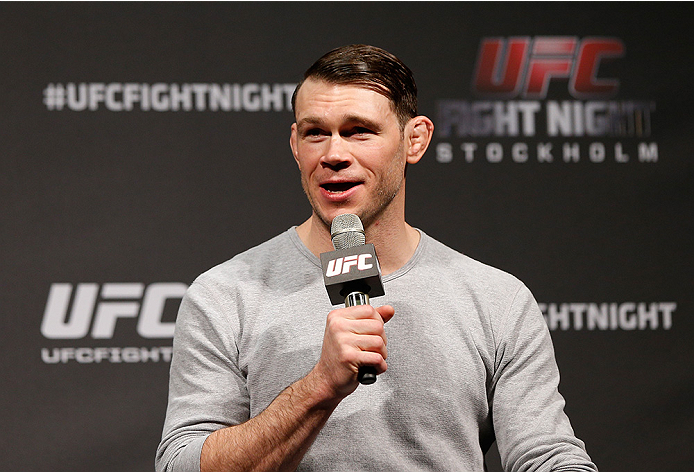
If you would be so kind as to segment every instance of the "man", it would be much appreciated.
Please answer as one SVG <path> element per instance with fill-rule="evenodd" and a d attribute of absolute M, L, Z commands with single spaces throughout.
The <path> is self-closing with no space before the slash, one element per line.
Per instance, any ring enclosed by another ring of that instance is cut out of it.
<path fill-rule="evenodd" d="M 158 471 L 332 470 L 425 471 L 483 471 L 485 453 L 496 438 L 505 470 L 596 471 L 563 412 L 564 401 L 557 391 L 559 377 L 548 331 L 531 293 L 516 278 L 453 251 L 404 222 L 405 178 L 407 164 L 416 164 L 428 148 L 434 124 L 416 111 L 416 87 L 410 70 L 393 55 L 376 47 L 357 45 L 332 50 L 310 67 L 295 93 L 290 143 L 313 214 L 302 224 L 208 271 L 194 282 L 182 302 L 177 321 L 167 417 L 156 460 Z M 332 307 L 323 284 L 318 254 L 333 250 L 329 232 L 333 217 L 345 213 L 356 213 L 364 223 L 366 240 L 376 246 L 386 293 L 381 306 Z M 361 366 L 373 366 L 380 377 L 374 385 L 358 386 L 357 373 Z"/>

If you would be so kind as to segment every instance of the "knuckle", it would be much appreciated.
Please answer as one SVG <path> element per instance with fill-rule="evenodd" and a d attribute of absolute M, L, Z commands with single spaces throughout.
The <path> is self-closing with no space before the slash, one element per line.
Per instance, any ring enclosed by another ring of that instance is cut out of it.
<path fill-rule="evenodd" d="M 357 360 L 357 354 L 355 351 L 351 350 L 344 350 L 340 352 L 339 358 L 340 362 L 344 364 L 355 364 Z"/>
<path fill-rule="evenodd" d="M 344 330 L 345 323 L 345 319 L 340 316 L 333 316 L 328 318 L 326 325 L 329 330 L 333 332 L 339 332 Z"/>

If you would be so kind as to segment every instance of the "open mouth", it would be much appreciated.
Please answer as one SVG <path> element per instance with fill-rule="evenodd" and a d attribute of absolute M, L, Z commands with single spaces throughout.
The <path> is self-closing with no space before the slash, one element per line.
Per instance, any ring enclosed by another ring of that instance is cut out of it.
<path fill-rule="evenodd" d="M 326 183 L 321 185 L 321 188 L 331 193 L 340 193 L 345 192 L 356 186 L 360 184 L 360 182 L 336 182 L 332 183 Z"/>

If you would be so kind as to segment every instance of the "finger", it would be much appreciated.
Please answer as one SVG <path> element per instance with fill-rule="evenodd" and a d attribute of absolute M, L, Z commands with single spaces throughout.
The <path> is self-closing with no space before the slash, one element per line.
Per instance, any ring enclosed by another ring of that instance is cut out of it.
<path fill-rule="evenodd" d="M 331 332 L 338 333 L 342 332 L 346 333 L 365 334 L 382 334 L 384 324 L 380 315 L 375 309 L 371 308 L 372 311 L 361 311 L 357 317 L 355 313 L 350 314 L 342 310 L 337 310 L 329 314 L 326 325 L 326 329 Z"/>
<path fill-rule="evenodd" d="M 355 306 L 343 308 L 334 311 L 337 315 L 343 317 L 347 319 L 352 319 L 356 320 L 361 319 L 369 319 L 369 318 L 381 321 L 382 317 L 375 307 L 368 305 L 355 305 Z"/>
<path fill-rule="evenodd" d="M 360 355 L 360 359 L 359 366 L 370 366 L 375 368 L 377 375 L 381 374 L 387 370 L 387 364 L 384 357 L 381 354 L 368 351 L 362 351 Z"/>
<path fill-rule="evenodd" d="M 383 336 L 377 335 L 359 335 L 353 339 L 353 345 L 360 350 L 364 351 L 375 352 L 381 354 L 385 358 L 387 355 L 387 343 Z"/>
<path fill-rule="evenodd" d="M 349 332 L 360 335 L 375 335 L 382 336 L 384 333 L 384 322 L 380 319 L 375 319 L 367 318 L 369 319 L 349 320 L 344 320 L 344 328 Z"/>
<path fill-rule="evenodd" d="M 389 305 L 384 305 L 380 307 L 375 308 L 381 317 L 384 323 L 388 322 L 394 315 L 395 311 L 393 307 Z"/>

